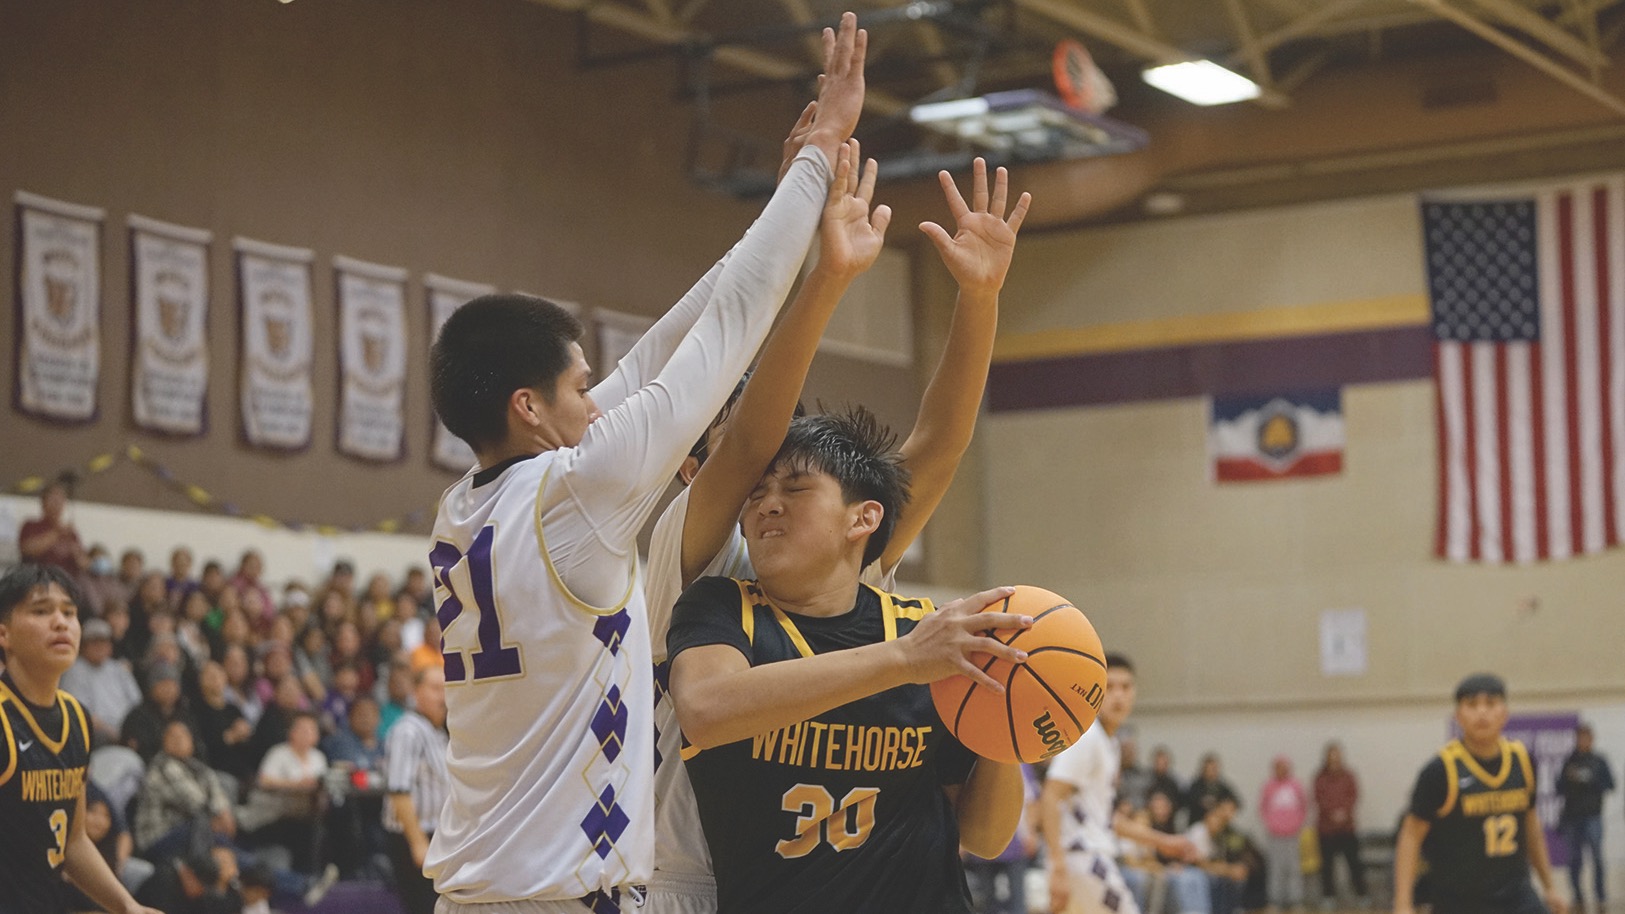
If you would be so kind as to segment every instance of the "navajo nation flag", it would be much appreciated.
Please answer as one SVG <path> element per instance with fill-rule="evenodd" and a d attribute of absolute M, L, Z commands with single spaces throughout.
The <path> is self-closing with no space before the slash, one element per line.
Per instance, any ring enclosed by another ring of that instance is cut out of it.
<path fill-rule="evenodd" d="M 1425 199 L 1422 206 L 1435 347 L 1440 498 L 1436 551 L 1449 560 L 1493 563 L 1524 562 L 1589 554 L 1619 544 L 1625 494 L 1625 177 L 1615 177 L 1512 198 L 1470 200 Z"/>

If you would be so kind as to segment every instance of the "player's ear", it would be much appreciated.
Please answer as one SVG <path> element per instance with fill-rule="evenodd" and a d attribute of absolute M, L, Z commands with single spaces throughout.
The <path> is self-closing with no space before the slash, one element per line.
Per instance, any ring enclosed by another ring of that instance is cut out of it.
<path fill-rule="evenodd" d="M 538 392 L 530 388 L 518 388 L 511 393 L 508 403 L 510 416 L 517 417 L 524 425 L 532 427 L 540 424 L 539 410 L 542 404 L 538 402 L 540 398 Z"/>
<path fill-rule="evenodd" d="M 700 467 L 700 462 L 695 456 L 689 455 L 683 461 L 678 470 L 679 477 L 685 485 L 691 485 Z"/>
<path fill-rule="evenodd" d="M 848 541 L 854 541 L 872 534 L 879 528 L 884 512 L 884 508 L 878 501 L 867 500 L 857 504 L 852 523 L 848 533 Z"/>

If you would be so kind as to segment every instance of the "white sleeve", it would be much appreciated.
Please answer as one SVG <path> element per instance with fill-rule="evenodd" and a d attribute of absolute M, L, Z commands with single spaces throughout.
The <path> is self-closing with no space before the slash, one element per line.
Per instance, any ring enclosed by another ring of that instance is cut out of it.
<path fill-rule="evenodd" d="M 1090 786 L 1090 766 L 1092 750 L 1087 734 L 1052 759 L 1046 773 L 1046 778 L 1069 784 L 1076 788 L 1083 789 Z"/>
<path fill-rule="evenodd" d="M 709 301 L 718 278 L 732 253 L 731 249 L 671 308 L 651 327 L 645 332 L 611 372 L 591 390 L 594 403 L 606 413 L 620 405 L 630 393 L 642 387 L 663 368 L 682 339 L 690 332 Z"/>
<path fill-rule="evenodd" d="M 830 164 L 819 149 L 803 148 L 767 207 L 727 259 L 718 276 L 711 300 L 655 378 L 589 426 L 580 446 L 560 450 L 542 496 L 542 525 L 555 571 L 576 597 L 599 607 L 613 604 L 627 589 L 623 563 L 605 565 L 604 553 L 623 560 L 635 547 L 635 537 L 693 443 L 710 424 L 764 340 L 797 275 L 819 221 L 831 179 Z"/>

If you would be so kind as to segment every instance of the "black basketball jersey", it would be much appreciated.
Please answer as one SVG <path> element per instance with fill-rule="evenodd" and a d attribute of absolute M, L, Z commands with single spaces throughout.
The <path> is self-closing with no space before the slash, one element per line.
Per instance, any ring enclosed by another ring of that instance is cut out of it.
<path fill-rule="evenodd" d="M 720 914 L 815 912 L 819 914 L 957 914 L 971 909 L 960 858 L 957 819 L 942 787 L 964 782 L 976 758 L 949 734 L 935 711 L 928 686 L 908 684 L 853 702 L 792 726 L 703 752 L 685 745 L 683 752 L 715 870 Z M 693 584 L 676 606 L 669 638 L 672 656 L 687 648 L 719 643 L 737 646 L 754 667 L 889 640 L 907 633 L 933 607 L 928 601 L 905 599 L 860 585 L 854 609 L 833 619 L 791 615 L 774 606 L 753 582 L 709 577 Z"/>
<path fill-rule="evenodd" d="M 1431 823 L 1423 848 L 1435 890 L 1448 899 L 1477 900 L 1489 906 L 1521 897 L 1528 892 L 1530 877 L 1527 849 L 1527 813 L 1534 805 L 1536 779 L 1528 752 L 1521 742 L 1501 739 L 1498 758 L 1480 761 L 1458 739 L 1445 746 L 1420 774 L 1411 804 L 1411 813 Z"/>
<path fill-rule="evenodd" d="M 66 846 L 84 790 L 90 747 L 90 734 L 83 708 L 70 694 L 59 690 L 52 708 L 32 707 L 15 692 L 8 677 L 0 679 L 0 887 L 0 914 L 59 914 L 67 908 L 60 869 L 66 857 Z"/>

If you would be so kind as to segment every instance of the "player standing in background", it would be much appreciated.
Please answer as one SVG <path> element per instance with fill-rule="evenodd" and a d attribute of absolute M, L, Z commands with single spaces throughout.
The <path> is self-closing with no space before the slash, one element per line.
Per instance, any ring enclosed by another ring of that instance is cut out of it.
<path fill-rule="evenodd" d="M 0 647 L 6 667 L 0 675 L 0 914 L 65 914 L 68 902 L 62 878 L 64 873 L 91 899 L 113 914 L 157 914 L 137 903 L 111 870 L 85 831 L 85 783 L 91 736 L 84 710 L 72 696 L 58 689 L 60 678 L 77 657 L 81 633 L 75 588 L 65 571 L 53 566 L 22 564 L 0 577 Z"/>
<path fill-rule="evenodd" d="M 663 663 L 670 610 L 685 586 L 702 576 L 754 578 L 738 521 L 739 509 L 781 444 L 823 328 L 853 277 L 867 269 L 878 255 L 887 214 L 883 206 L 867 217 L 875 174 L 872 162 L 860 183 L 852 170 L 844 197 L 832 193 L 821 228 L 820 259 L 765 347 L 757 370 L 695 448 L 679 474 L 688 487 L 671 502 L 656 525 L 650 545 L 647 587 L 657 681 L 656 874 L 651 884 L 650 907 L 653 914 L 696 914 L 716 911 L 715 881 L 692 790 L 679 755 L 681 737 L 669 691 L 669 664 Z M 943 356 L 923 397 L 918 420 L 900 452 L 912 478 L 910 503 L 879 560 L 864 570 L 863 582 L 890 590 L 896 567 L 945 493 L 972 436 L 985 385 L 997 323 L 998 297 L 1012 259 L 1017 230 L 1031 202 L 1025 194 L 1008 221 L 988 211 L 995 197 L 1001 214 L 1008 191 L 1008 173 L 998 168 L 991 194 L 984 160 L 975 160 L 971 204 L 966 203 L 946 171 L 939 175 L 956 228 L 954 235 L 930 222 L 924 225 L 960 290 Z M 786 150 L 793 156 L 797 139 L 793 133 Z"/>
<path fill-rule="evenodd" d="M 1130 886 L 1117 863 L 1119 835 L 1171 857 L 1188 860 L 1195 851 L 1187 837 L 1163 833 L 1116 811 L 1115 794 L 1122 754 L 1115 734 L 1132 713 L 1136 696 L 1135 670 L 1126 656 L 1108 653 L 1107 658 L 1107 689 L 1095 723 L 1072 745 L 1051 760 L 1040 796 L 1042 830 L 1048 851 L 1051 911 L 1085 914 L 1140 914 L 1136 897 L 1145 898 L 1145 886 Z M 1170 894 L 1180 914 L 1209 911 L 1206 875 L 1191 866 L 1166 871 Z M 1129 870 L 1130 878 L 1144 879 L 1144 870 Z"/>
<path fill-rule="evenodd" d="M 1509 715 L 1504 681 L 1491 674 L 1475 674 L 1464 679 L 1456 688 L 1456 721 L 1463 735 L 1449 743 L 1421 770 L 1399 832 L 1395 861 L 1395 914 L 1412 914 L 1419 856 L 1428 859 L 1433 914 L 1564 914 L 1568 906 L 1555 887 L 1536 803 L 1536 772 L 1525 745 L 1501 736 Z M 1531 864 L 1540 881 L 1546 901 L 1535 894 L 1529 878 Z"/>
<path fill-rule="evenodd" d="M 623 891 L 638 896 L 653 868 L 653 704 L 648 626 L 637 568 L 636 536 L 691 443 L 703 433 L 764 339 L 804 257 L 829 189 L 831 163 L 862 111 L 865 36 L 850 13 L 824 35 L 826 65 L 810 135 L 764 213 L 741 242 L 644 336 L 610 376 L 594 388 L 578 342 L 582 326 L 561 307 L 523 295 L 488 295 L 463 306 L 447 320 L 431 353 L 431 394 L 441 421 L 475 450 L 479 466 L 441 497 L 431 551 L 447 681 L 450 793 L 424 864 L 449 914 L 468 904 L 506 903 L 510 911 L 617 911 Z"/>

